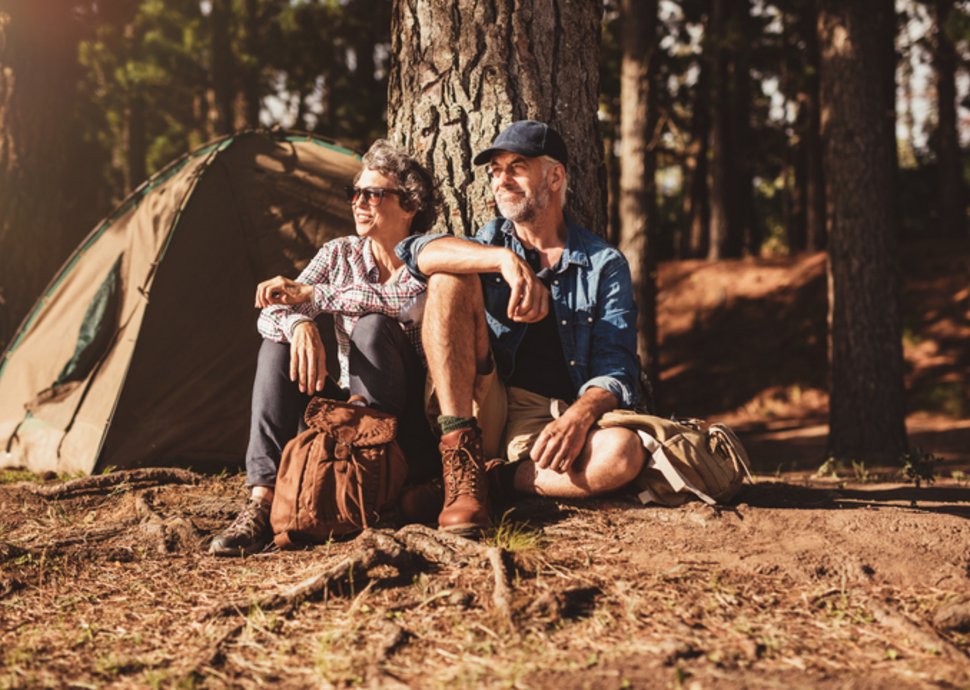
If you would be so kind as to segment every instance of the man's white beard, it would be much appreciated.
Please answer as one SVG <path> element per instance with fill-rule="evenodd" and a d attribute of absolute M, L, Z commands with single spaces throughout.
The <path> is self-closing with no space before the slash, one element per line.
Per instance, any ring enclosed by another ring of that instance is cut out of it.
<path fill-rule="evenodd" d="M 528 222 L 534 219 L 538 211 L 544 209 L 549 205 L 551 197 L 547 181 L 543 179 L 535 196 L 517 195 L 511 199 L 507 198 L 503 200 L 496 194 L 496 204 L 502 217 L 513 222 Z"/>

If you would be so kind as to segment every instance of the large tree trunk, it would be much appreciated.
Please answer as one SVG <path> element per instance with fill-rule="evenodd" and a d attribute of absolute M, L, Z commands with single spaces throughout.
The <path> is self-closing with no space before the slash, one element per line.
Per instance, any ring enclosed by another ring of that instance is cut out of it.
<path fill-rule="evenodd" d="M 896 263 L 897 230 L 894 193 L 895 143 L 892 91 L 894 64 L 892 46 L 895 24 L 892 3 L 885 0 L 846 3 L 841 0 L 824 0 L 820 4 L 818 27 L 821 50 L 821 86 L 822 124 L 829 209 L 829 257 L 828 272 L 829 306 L 830 412 L 829 455 L 838 459 L 877 462 L 898 461 L 906 449 L 903 373 Z"/>
<path fill-rule="evenodd" d="M 657 46 L 658 0 L 621 0 L 620 7 L 622 34 L 621 91 L 620 95 L 622 152 L 620 162 L 620 247 L 630 263 L 635 297 L 639 308 L 638 325 L 638 352 L 642 368 L 650 379 L 656 398 L 659 379 L 656 308 L 657 227 L 658 219 L 656 196 L 656 157 L 653 140 L 657 117 L 656 94 L 654 79 Z"/>
<path fill-rule="evenodd" d="M 953 0 L 936 0 L 936 41 L 934 59 L 936 71 L 938 110 L 938 122 L 935 139 L 938 170 L 937 201 L 940 228 L 943 234 L 965 237 L 967 228 L 960 146 L 957 132 L 956 93 L 955 75 L 957 63 L 957 54 L 952 40 L 948 34 L 948 22 L 953 9 Z"/>
<path fill-rule="evenodd" d="M 598 105 L 598 62 L 601 3 L 588 0 L 521 0 L 513 4 L 494 0 L 482 0 L 472 5 L 455 0 L 395 0 L 391 27 L 391 69 L 389 77 L 388 122 L 391 138 L 427 161 L 441 184 L 445 211 L 439 227 L 460 234 L 473 232 L 496 214 L 485 174 L 471 165 L 474 154 L 488 146 L 501 129 L 513 121 L 530 118 L 549 123 L 561 133 L 570 151 L 568 212 L 581 224 L 602 235 L 606 229 L 605 178 L 596 114 Z"/>
<path fill-rule="evenodd" d="M 50 0 L 32 0 L 28 2 L 0 2 L 0 347 L 4 346 L 57 267 L 92 224 L 104 200 L 98 177 L 90 172 L 99 168 L 98 155 L 80 137 L 77 51 L 82 29 L 67 4 Z"/>

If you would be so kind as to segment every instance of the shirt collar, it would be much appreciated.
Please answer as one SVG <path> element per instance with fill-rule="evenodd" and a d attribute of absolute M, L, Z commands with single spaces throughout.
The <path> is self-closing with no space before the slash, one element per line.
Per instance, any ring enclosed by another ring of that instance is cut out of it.
<path fill-rule="evenodd" d="M 566 244 L 556 272 L 561 273 L 565 271 L 571 263 L 586 268 L 590 265 L 588 252 L 580 232 L 580 226 L 573 221 L 567 213 L 565 217 L 567 228 Z M 504 219 L 499 230 L 521 246 L 521 242 L 514 233 L 514 225 L 510 220 Z"/>
<path fill-rule="evenodd" d="M 365 276 L 369 282 L 379 282 L 380 278 L 380 270 L 375 261 L 372 249 L 371 239 L 368 236 L 361 245 L 361 250 Z"/>

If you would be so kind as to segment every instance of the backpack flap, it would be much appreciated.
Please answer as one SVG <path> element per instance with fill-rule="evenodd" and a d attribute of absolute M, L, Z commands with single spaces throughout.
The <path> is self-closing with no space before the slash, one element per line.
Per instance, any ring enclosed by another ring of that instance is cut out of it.
<path fill-rule="evenodd" d="M 395 440 L 397 432 L 397 419 L 391 414 L 356 405 L 314 396 L 310 401 L 305 414 L 305 420 L 308 426 L 333 438 L 340 446 L 369 447 L 382 445 Z"/>

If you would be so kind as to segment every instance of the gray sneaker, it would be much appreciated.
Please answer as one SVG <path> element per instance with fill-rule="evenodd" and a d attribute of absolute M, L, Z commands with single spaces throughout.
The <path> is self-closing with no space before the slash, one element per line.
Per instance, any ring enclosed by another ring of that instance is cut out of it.
<path fill-rule="evenodd" d="M 251 497 L 230 526 L 214 538 L 209 547 L 209 553 L 216 556 L 244 556 L 261 551 L 272 539 L 272 531 L 270 525 L 270 514 L 271 504 L 258 498 Z"/>

